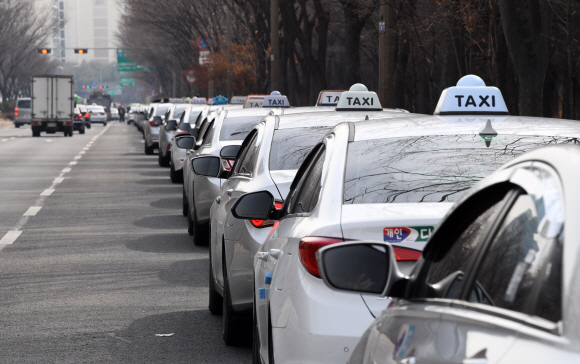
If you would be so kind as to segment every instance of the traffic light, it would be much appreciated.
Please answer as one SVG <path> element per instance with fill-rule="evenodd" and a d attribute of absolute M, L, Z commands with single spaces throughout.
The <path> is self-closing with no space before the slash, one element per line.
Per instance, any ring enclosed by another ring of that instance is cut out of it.
<path fill-rule="evenodd" d="M 92 87 L 89 85 L 82 85 L 82 88 L 85 89 L 89 89 Z"/>
<path fill-rule="evenodd" d="M 75 48 L 74 51 L 74 53 L 79 54 L 87 54 L 88 50 L 89 49 L 81 49 Z"/>
<path fill-rule="evenodd" d="M 50 48 L 40 48 L 42 49 L 38 49 L 38 53 L 44 54 L 48 54 L 52 53 Z"/>

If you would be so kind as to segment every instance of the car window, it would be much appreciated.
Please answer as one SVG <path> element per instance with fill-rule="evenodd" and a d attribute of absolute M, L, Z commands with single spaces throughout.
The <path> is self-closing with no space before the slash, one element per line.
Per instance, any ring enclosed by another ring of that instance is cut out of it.
<path fill-rule="evenodd" d="M 18 100 L 17 106 L 18 108 L 27 109 L 31 108 L 31 100 Z"/>
<path fill-rule="evenodd" d="M 201 116 L 202 114 L 201 109 L 199 112 L 195 112 L 192 110 L 190 110 L 189 113 L 189 117 L 188 121 L 191 125 L 195 126 L 198 120 Z"/>
<path fill-rule="evenodd" d="M 189 105 L 176 105 L 173 111 L 172 119 L 179 119 L 185 111 L 188 106 Z"/>
<path fill-rule="evenodd" d="M 310 128 L 294 128 L 275 130 L 270 152 L 269 167 L 271 171 L 282 170 L 294 170 L 298 169 L 314 145 L 326 134 L 333 128 L 330 127 L 314 127 Z"/>
<path fill-rule="evenodd" d="M 321 179 L 324 161 L 325 159 L 325 148 L 321 147 L 312 161 L 307 171 L 303 174 L 292 195 L 290 203 L 290 209 L 291 213 L 307 213 L 313 211 L 318 202 L 321 186 Z"/>
<path fill-rule="evenodd" d="M 211 144 L 212 139 L 215 132 L 215 121 L 212 121 L 209 125 L 207 131 L 203 137 L 202 145 L 203 144 Z"/>
<path fill-rule="evenodd" d="M 240 154 L 240 158 L 236 161 L 235 166 L 234 173 L 247 174 L 251 173 L 253 169 L 255 162 L 255 158 L 257 155 L 257 151 L 258 147 L 256 145 L 258 134 L 257 132 L 254 132 L 251 137 L 250 141 L 245 145 L 243 145 L 243 149 Z"/>
<path fill-rule="evenodd" d="M 245 116 L 243 117 L 227 117 L 224 119 L 222 127 L 220 133 L 220 141 L 229 140 L 243 140 L 248 134 L 263 118 L 263 116 Z"/>
<path fill-rule="evenodd" d="M 548 238 L 542 233 L 546 228 L 542 220 L 547 221 L 543 202 L 539 203 L 532 195 L 525 194 L 518 197 L 503 222 L 499 231 L 485 255 L 475 281 L 477 286 L 485 292 L 489 299 L 487 303 L 491 305 L 544 318 L 556 322 L 561 319 L 561 312 L 562 242 L 557 238 Z M 551 205 L 560 203 L 556 200 L 552 200 Z"/>
<path fill-rule="evenodd" d="M 577 138 L 537 136 L 499 135 L 490 140 L 485 140 L 479 135 L 449 135 L 435 136 L 431 135 L 396 138 L 391 138 L 356 141 L 349 144 L 346 166 L 343 203 L 348 204 L 430 202 L 455 202 L 475 183 L 491 173 L 505 163 L 526 152 L 547 145 L 580 143 Z"/>

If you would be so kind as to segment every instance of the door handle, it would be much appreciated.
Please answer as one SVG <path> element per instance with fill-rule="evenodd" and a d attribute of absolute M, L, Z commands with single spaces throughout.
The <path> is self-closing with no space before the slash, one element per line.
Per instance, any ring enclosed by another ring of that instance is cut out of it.
<path fill-rule="evenodd" d="M 282 251 L 278 249 L 270 249 L 269 251 L 269 255 L 273 257 L 274 259 L 278 259 L 282 253 Z"/>
<path fill-rule="evenodd" d="M 222 197 L 218 196 L 215 201 L 216 201 L 217 204 L 220 204 L 221 200 L 221 198 Z"/>
<path fill-rule="evenodd" d="M 228 189 L 226 192 L 228 196 L 231 196 L 233 192 L 233 189 Z"/>
<path fill-rule="evenodd" d="M 269 253 L 267 252 L 258 252 L 257 255 L 258 258 L 264 261 L 267 261 L 268 259 Z"/>

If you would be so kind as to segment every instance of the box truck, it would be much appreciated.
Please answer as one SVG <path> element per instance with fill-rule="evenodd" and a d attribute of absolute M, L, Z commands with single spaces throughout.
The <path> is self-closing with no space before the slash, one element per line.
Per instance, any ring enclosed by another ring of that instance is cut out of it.
<path fill-rule="evenodd" d="M 74 95 L 74 83 L 73 76 L 65 75 L 40 75 L 32 77 L 32 96 L 31 125 L 33 137 L 39 137 L 41 132 L 45 132 L 49 134 L 53 134 L 57 132 L 64 132 L 64 137 L 73 135 L 74 111 L 75 104 Z"/>

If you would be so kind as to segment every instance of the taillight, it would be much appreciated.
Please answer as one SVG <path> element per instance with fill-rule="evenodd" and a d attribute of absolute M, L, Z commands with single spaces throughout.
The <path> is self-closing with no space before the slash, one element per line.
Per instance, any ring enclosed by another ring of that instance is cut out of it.
<path fill-rule="evenodd" d="M 15 112 L 18 112 L 18 107 L 15 107 Z"/>
<path fill-rule="evenodd" d="M 234 164 L 235 160 L 236 159 L 222 159 L 222 168 L 223 166 L 224 170 L 229 171 L 231 170 Z"/>
<path fill-rule="evenodd" d="M 416 261 L 421 257 L 422 253 L 421 251 L 414 250 L 414 249 L 398 247 L 393 246 L 393 250 L 397 261 Z"/>
<path fill-rule="evenodd" d="M 254 227 L 258 228 L 262 228 L 272 226 L 278 221 L 274 220 L 249 220 L 249 221 Z M 276 201 L 275 203 L 275 207 L 278 211 L 279 210 L 283 207 L 283 202 Z"/>
<path fill-rule="evenodd" d="M 154 127 L 158 125 L 155 125 L 155 121 L 153 119 L 149 121 L 150 125 L 150 126 Z"/>
<path fill-rule="evenodd" d="M 39 125 L 42 123 L 39 121 L 32 121 L 31 124 L 34 125 Z"/>
<path fill-rule="evenodd" d="M 89 113 L 85 113 L 84 117 L 85 115 L 85 118 L 89 118 L 90 114 L 89 116 Z"/>
<path fill-rule="evenodd" d="M 16 110 L 15 112 L 15 116 L 18 116 L 18 112 Z"/>
<path fill-rule="evenodd" d="M 78 121 L 78 120 L 82 120 L 82 116 L 80 114 L 76 114 L 74 119 Z"/>
<path fill-rule="evenodd" d="M 345 242 L 342 238 L 319 237 L 305 237 L 300 241 L 299 246 L 299 251 L 300 261 L 306 270 L 312 275 L 320 279 L 320 273 L 318 267 L 318 261 L 316 255 L 317 251 L 322 248 L 328 245 Z"/>
<path fill-rule="evenodd" d="M 171 144 L 168 144 L 167 149 L 167 151 L 170 151 L 171 147 Z"/>

